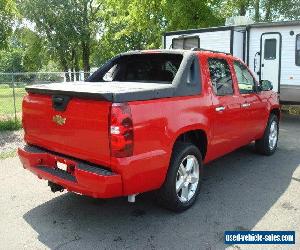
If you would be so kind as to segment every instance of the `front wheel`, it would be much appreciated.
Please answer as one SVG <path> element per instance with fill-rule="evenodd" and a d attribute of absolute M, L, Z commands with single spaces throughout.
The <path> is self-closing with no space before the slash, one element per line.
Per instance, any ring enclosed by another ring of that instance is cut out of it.
<path fill-rule="evenodd" d="M 271 114 L 263 137 L 261 139 L 257 140 L 255 144 L 257 152 L 264 155 L 269 155 L 267 156 L 274 154 L 277 148 L 279 131 L 279 121 L 277 116 L 273 114 Z"/>
<path fill-rule="evenodd" d="M 193 205 L 200 191 L 200 187 L 203 173 L 202 158 L 201 154 L 198 148 L 194 145 L 190 143 L 177 143 L 174 147 L 174 149 L 166 179 L 164 184 L 158 192 L 158 202 L 165 207 L 171 210 L 178 212 L 183 211 L 187 209 Z"/>

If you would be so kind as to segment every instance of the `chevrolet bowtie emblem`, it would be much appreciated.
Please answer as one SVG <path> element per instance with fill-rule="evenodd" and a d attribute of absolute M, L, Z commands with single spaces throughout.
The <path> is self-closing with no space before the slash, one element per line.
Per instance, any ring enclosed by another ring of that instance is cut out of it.
<path fill-rule="evenodd" d="M 56 124 L 61 126 L 65 124 L 66 120 L 66 118 L 63 118 L 63 117 L 59 115 L 54 115 L 56 116 L 53 116 L 52 120 L 54 120 L 52 121 L 56 123 Z"/>

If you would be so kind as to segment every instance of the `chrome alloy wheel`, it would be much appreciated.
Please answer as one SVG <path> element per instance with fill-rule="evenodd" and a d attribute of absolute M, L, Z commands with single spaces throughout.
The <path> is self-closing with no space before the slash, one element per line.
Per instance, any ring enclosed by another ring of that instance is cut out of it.
<path fill-rule="evenodd" d="M 182 160 L 176 176 L 176 192 L 178 197 L 181 202 L 187 202 L 191 200 L 195 194 L 196 191 L 199 183 L 199 164 L 197 158 L 193 155 L 188 155 Z"/>
<path fill-rule="evenodd" d="M 276 121 L 273 121 L 271 124 L 270 128 L 269 137 L 269 144 L 270 150 L 273 150 L 275 148 L 278 138 L 278 125 Z"/>

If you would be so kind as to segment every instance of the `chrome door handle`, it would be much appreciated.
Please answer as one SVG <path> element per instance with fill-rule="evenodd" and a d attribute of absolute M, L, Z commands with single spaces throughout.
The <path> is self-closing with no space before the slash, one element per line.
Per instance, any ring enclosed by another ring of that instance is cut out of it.
<path fill-rule="evenodd" d="M 217 112 L 221 112 L 225 110 L 225 107 L 223 106 L 219 106 L 221 107 L 218 107 L 215 109 Z"/>
<path fill-rule="evenodd" d="M 249 103 L 245 103 L 240 105 L 242 106 L 240 107 L 245 108 L 250 107 L 252 105 Z"/>

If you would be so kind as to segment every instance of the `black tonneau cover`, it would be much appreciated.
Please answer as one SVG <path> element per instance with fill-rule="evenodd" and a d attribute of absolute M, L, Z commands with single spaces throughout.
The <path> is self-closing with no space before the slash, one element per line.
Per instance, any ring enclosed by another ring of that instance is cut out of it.
<path fill-rule="evenodd" d="M 70 82 L 68 83 L 60 83 L 46 84 L 27 86 L 26 91 L 30 93 L 42 94 L 51 95 L 65 95 L 67 96 L 88 99 L 104 100 L 112 102 L 122 102 L 140 100 L 148 100 L 162 98 L 172 97 L 174 93 L 174 88 L 172 84 L 158 83 L 130 82 Z"/>
<path fill-rule="evenodd" d="M 118 81 L 107 82 L 103 81 L 99 82 L 92 80 L 97 76 L 101 76 L 110 69 L 116 60 L 123 56 L 128 56 L 148 52 L 136 51 L 130 52 L 119 55 L 109 61 L 98 70 L 85 82 L 60 83 L 56 83 L 44 85 L 35 85 L 26 87 L 26 92 L 33 93 L 51 95 L 61 95 L 89 99 L 104 100 L 112 102 L 122 102 L 142 100 L 147 100 L 172 97 L 198 95 L 201 91 L 201 79 L 199 63 L 196 55 L 194 51 L 168 50 L 162 50 L 158 53 L 183 54 L 183 59 L 176 75 L 172 83 L 166 82 L 116 82 Z"/>

